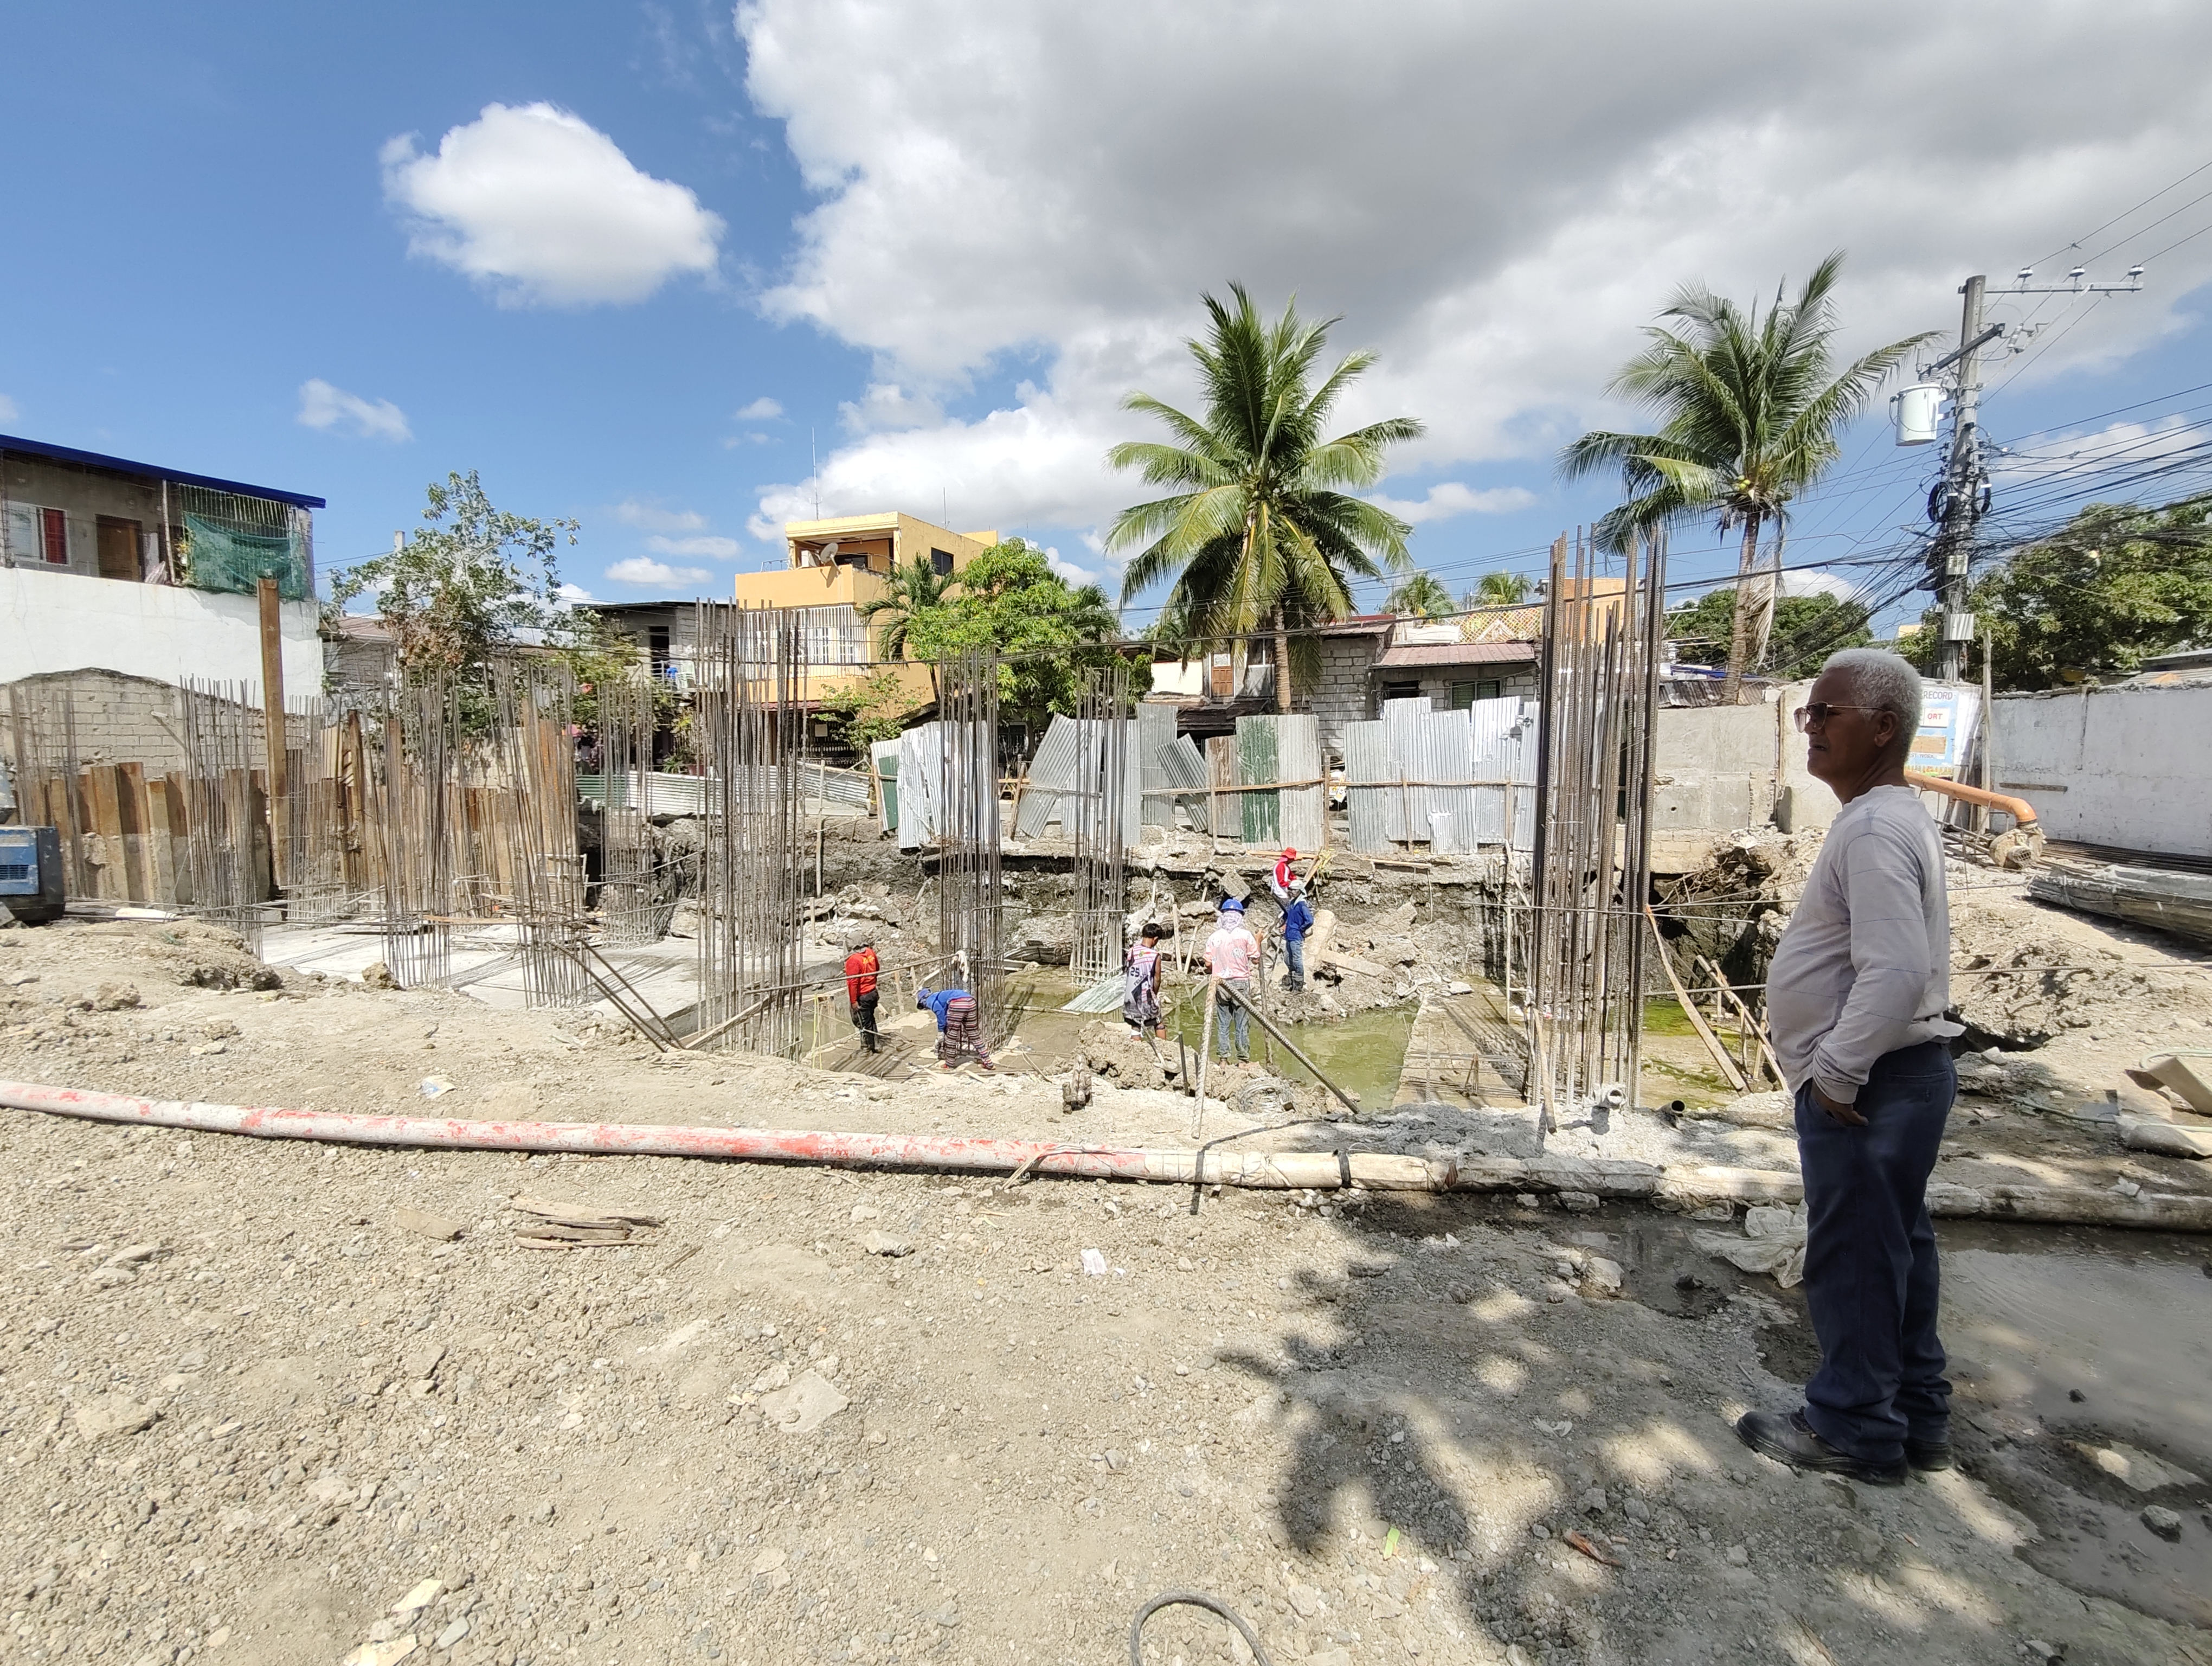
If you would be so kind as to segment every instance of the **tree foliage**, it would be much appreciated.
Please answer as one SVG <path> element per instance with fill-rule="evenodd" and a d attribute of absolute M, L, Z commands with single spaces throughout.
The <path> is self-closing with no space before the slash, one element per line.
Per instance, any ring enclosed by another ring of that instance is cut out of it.
<path fill-rule="evenodd" d="M 1865 607 L 1826 593 L 1786 597 L 1778 601 L 1765 654 L 1754 668 L 1790 681 L 1814 676 L 1828 655 L 1844 648 L 1869 646 L 1875 641 Z M 1734 587 L 1711 590 L 1694 601 L 1668 612 L 1666 634 L 1686 663 L 1717 664 L 1729 650 L 1736 610 Z"/>
<path fill-rule="evenodd" d="M 894 660 L 907 658 L 912 620 L 918 612 L 941 604 L 959 579 L 937 574 L 928 556 L 917 554 L 902 569 L 895 569 L 889 577 L 884 593 L 857 605 L 857 616 L 874 628 L 878 635 L 878 650 L 883 659 Z"/>
<path fill-rule="evenodd" d="M 1969 604 L 1990 631 L 1994 685 L 2000 690 L 2033 690 L 2131 676 L 2145 659 L 2180 648 L 2212 642 L 2212 494 L 2158 507 L 2090 504 L 2057 533 L 2020 550 L 2002 567 L 1972 587 Z M 1907 654 L 1917 662 L 1931 660 L 1940 637 L 1941 610 L 1924 614 L 1921 630 L 1907 640 Z"/>
<path fill-rule="evenodd" d="M 1051 570 L 1047 552 L 1018 538 L 1004 541 L 974 558 L 957 575 L 957 587 L 908 616 L 904 645 L 908 657 L 937 662 L 980 652 L 1001 657 L 1000 698 L 1002 708 L 1032 723 L 1054 712 L 1073 714 L 1082 672 L 1111 662 L 1120 632 L 1115 611 L 1097 585 L 1073 587 Z"/>
<path fill-rule="evenodd" d="M 496 508 L 472 471 L 428 485 L 422 526 L 397 549 L 337 573 L 332 582 L 330 611 L 336 615 L 363 594 L 372 594 L 402 664 L 410 669 L 441 670 L 465 683 L 481 683 L 493 655 L 526 642 L 564 645 L 571 639 L 574 619 L 562 602 L 556 552 L 563 531 L 573 546 L 580 526 L 574 519 L 537 520 Z"/>
<path fill-rule="evenodd" d="M 1571 444 L 1560 455 L 1560 472 L 1571 480 L 1618 467 L 1626 501 L 1600 520 L 1595 532 L 1601 548 L 1624 550 L 1635 533 L 1717 512 L 1719 531 L 1741 530 L 1736 599 L 1751 598 L 1762 529 L 1771 524 L 1780 537 L 1790 505 L 1837 462 L 1839 431 L 1863 411 L 1887 375 L 1932 331 L 1881 346 L 1838 369 L 1831 344 L 1838 327 L 1832 299 L 1844 258 L 1839 250 L 1819 264 L 1793 301 L 1780 286 L 1764 316 L 1692 283 L 1678 291 L 1661 316 L 1685 326 L 1647 328 L 1650 346 L 1618 372 L 1607 390 L 1660 415 L 1661 425 L 1650 435 L 1593 430 Z M 1750 659 L 1751 607 L 1737 605 L 1732 620 L 1728 663 L 1732 691 Z"/>
<path fill-rule="evenodd" d="M 1462 597 L 1462 605 L 1468 610 L 1510 607 L 1524 603 L 1534 587 L 1528 575 L 1516 573 L 1492 572 L 1483 575 L 1475 586 Z"/>
<path fill-rule="evenodd" d="M 1457 606 L 1447 588 L 1431 574 L 1424 570 L 1408 573 L 1391 591 L 1385 603 L 1386 611 L 1400 616 L 1433 619 L 1453 613 Z"/>
<path fill-rule="evenodd" d="M 1407 524 L 1353 494 L 1383 477 L 1387 449 L 1424 431 L 1413 418 L 1395 417 L 1325 439 L 1329 416 L 1345 392 L 1375 361 L 1370 352 L 1350 353 L 1316 383 L 1316 368 L 1335 319 L 1311 324 L 1299 319 L 1294 300 L 1272 325 L 1262 319 L 1243 286 L 1231 285 L 1231 305 L 1205 295 L 1209 336 L 1188 341 L 1205 394 L 1204 416 L 1193 416 L 1141 392 L 1128 395 L 1124 408 L 1156 417 L 1170 430 L 1170 442 L 1125 441 L 1108 452 L 1112 467 L 1136 471 L 1148 484 L 1172 488 L 1169 495 L 1123 510 L 1106 538 L 1109 550 L 1136 549 L 1121 585 L 1125 603 L 1159 580 L 1172 579 L 1169 601 L 1188 639 L 1236 638 L 1269 630 L 1276 641 L 1278 709 L 1291 709 L 1292 631 L 1347 616 L 1351 579 L 1409 570 Z M 1310 667 L 1317 660 L 1310 638 L 1298 638 L 1299 659 Z"/>
<path fill-rule="evenodd" d="M 883 668 L 864 680 L 824 695 L 820 702 L 822 712 L 830 720 L 839 740 L 865 763 L 873 742 L 893 739 L 902 732 L 915 708 L 896 672 Z"/>

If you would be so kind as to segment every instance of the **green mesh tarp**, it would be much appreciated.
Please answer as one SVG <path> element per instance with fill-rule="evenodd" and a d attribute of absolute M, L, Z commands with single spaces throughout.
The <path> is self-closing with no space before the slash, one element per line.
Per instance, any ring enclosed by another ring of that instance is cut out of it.
<path fill-rule="evenodd" d="M 229 593 L 253 594 L 264 575 L 276 578 L 280 596 L 288 600 L 307 599 L 310 593 L 307 567 L 301 539 L 292 533 L 247 533 L 187 512 L 183 517 L 186 539 L 186 583 L 195 588 Z"/>

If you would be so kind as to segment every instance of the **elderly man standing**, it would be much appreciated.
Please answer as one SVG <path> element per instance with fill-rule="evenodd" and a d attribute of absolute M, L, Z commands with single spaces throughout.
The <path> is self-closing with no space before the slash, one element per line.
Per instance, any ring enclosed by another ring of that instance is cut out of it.
<path fill-rule="evenodd" d="M 1735 1426 L 1745 1444 L 1797 1468 L 1836 1473 L 1875 1484 L 1901 1484 L 1910 1468 L 1932 1471 L 1951 1466 L 1945 1356 L 1937 1337 L 1938 1256 L 1924 1194 L 1957 1085 L 1947 1040 L 1962 1031 L 1948 1019 L 1949 942 L 1943 854 L 1935 824 L 1903 775 L 1922 713 L 1920 678 L 1900 657 L 1858 648 L 1830 657 L 1795 720 L 1808 738 L 1808 768 L 1843 800 L 1769 969 L 1768 1017 L 1778 1059 L 1796 1095 L 1795 1112 L 1808 1222 L 1804 1284 L 1822 1359 L 1797 1413 L 1749 1412 Z"/>

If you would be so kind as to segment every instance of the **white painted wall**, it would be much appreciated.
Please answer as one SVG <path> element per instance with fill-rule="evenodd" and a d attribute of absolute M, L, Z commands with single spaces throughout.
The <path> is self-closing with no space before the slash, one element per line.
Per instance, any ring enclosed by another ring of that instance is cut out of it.
<path fill-rule="evenodd" d="M 1994 702 L 1998 787 L 2032 803 L 2047 836 L 2148 852 L 2212 858 L 2212 686 L 2096 689 L 1998 696 Z"/>
<path fill-rule="evenodd" d="M 0 684 L 33 675 L 98 668 L 176 684 L 187 678 L 210 682 L 261 683 L 258 602 L 252 598 L 27 569 L 0 568 Z M 316 629 L 318 610 L 312 601 L 281 604 L 284 677 L 287 696 L 320 696 L 323 685 L 323 647 Z"/>

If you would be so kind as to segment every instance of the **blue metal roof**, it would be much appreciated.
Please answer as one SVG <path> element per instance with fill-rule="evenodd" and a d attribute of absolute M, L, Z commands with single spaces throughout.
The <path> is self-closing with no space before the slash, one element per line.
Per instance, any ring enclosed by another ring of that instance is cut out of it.
<path fill-rule="evenodd" d="M 178 471 L 33 440 L 0 434 L 0 452 L 19 453 L 61 461 L 270 500 L 310 509 L 325 508 L 327 501 L 319 497 Z"/>

